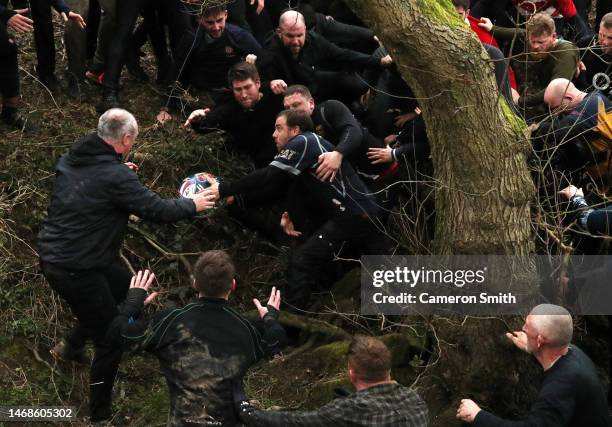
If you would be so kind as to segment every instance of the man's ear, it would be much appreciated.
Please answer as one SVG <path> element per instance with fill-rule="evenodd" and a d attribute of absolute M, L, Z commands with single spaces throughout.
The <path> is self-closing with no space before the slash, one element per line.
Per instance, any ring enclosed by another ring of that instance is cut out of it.
<path fill-rule="evenodd" d="M 236 288 L 236 280 L 234 279 L 232 279 L 232 282 L 230 288 L 231 291 L 234 292 Z"/>

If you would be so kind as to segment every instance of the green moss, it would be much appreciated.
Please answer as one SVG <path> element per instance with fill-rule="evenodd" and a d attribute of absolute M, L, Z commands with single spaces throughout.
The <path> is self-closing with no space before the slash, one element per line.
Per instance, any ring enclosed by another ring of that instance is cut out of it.
<path fill-rule="evenodd" d="M 527 128 L 525 121 L 513 112 L 504 97 L 500 96 L 499 99 L 499 105 L 502 111 L 502 113 L 516 134 L 524 134 Z"/>
<path fill-rule="evenodd" d="M 328 374 L 332 374 L 345 371 L 346 369 L 346 355 L 350 342 L 348 341 L 338 341 L 317 348 L 312 352 L 311 356 L 317 360 L 319 365 L 319 372 Z"/>
<path fill-rule="evenodd" d="M 461 21 L 451 1 L 446 0 L 418 0 L 417 3 L 422 13 L 435 22 L 451 27 L 452 28 L 463 27 L 466 25 Z"/>
<path fill-rule="evenodd" d="M 354 390 L 354 389 L 347 376 L 343 374 L 343 376 L 334 378 L 317 383 L 312 389 L 309 395 L 309 400 L 308 405 L 313 407 L 319 407 L 333 400 L 336 396 L 336 389 L 341 389 Z"/>

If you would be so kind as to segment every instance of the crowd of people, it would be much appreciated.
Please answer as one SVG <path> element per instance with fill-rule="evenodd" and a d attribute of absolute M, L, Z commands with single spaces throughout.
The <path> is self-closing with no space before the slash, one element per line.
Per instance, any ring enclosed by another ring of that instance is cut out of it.
<path fill-rule="evenodd" d="M 51 350 L 55 358 L 86 362 L 85 343 L 92 340 L 96 351 L 90 369 L 90 419 L 95 422 L 112 419 L 112 388 L 123 351 L 146 351 L 157 356 L 170 391 L 169 425 L 322 425 L 425 426 L 429 421 L 428 408 L 415 391 L 392 381 L 390 351 L 376 338 L 356 335 L 348 351 L 348 376 L 357 392 L 310 412 L 265 412 L 249 405 L 241 382 L 250 365 L 280 352 L 287 343 L 278 310 L 306 315 L 317 290 L 326 289 L 335 279 L 327 267 L 344 250 L 354 256 L 391 253 L 393 243 L 384 230 L 393 196 L 388 194 L 401 173 L 423 169 L 431 159 L 425 121 L 413 94 L 379 39 L 339 2 L 263 0 L 205 2 L 194 0 L 60 0 L 12 1 L 12 9 L 0 0 L 0 88 L 4 126 L 36 133 L 36 126 L 18 112 L 20 96 L 17 46 L 10 32 L 34 32 L 38 80 L 49 91 L 82 101 L 83 85 L 101 85 L 97 131 L 80 139 L 58 160 L 52 199 L 37 240 L 42 270 L 51 287 L 69 304 L 77 321 L 66 337 Z M 483 44 L 494 68 L 501 99 L 529 123 L 535 152 L 551 157 L 555 171 L 580 187 L 588 176 L 604 192 L 612 175 L 612 14 L 609 1 L 598 1 L 595 28 L 589 26 L 587 1 L 448 0 Z M 202 253 L 193 270 L 193 286 L 199 296 L 195 303 L 145 317 L 141 310 L 157 296 L 149 291 L 155 275 L 147 270 L 131 276 L 118 256 L 131 214 L 159 223 L 186 220 L 224 200 L 227 212 L 274 243 L 291 246 L 284 287 L 272 289 L 266 305 L 254 300 L 261 321 L 253 324 L 227 304 L 236 287 L 234 263 L 224 251 Z M 141 48 L 148 40 L 155 55 L 160 102 L 156 119 L 161 125 L 176 119 L 199 134 L 224 129 L 228 146 L 249 156 L 255 171 L 233 182 L 209 176 L 209 187 L 191 198 L 164 199 L 139 183 L 136 164 L 123 161 L 138 138 L 138 123 L 119 97 L 122 68 L 139 80 L 151 79 L 140 64 Z M 611 425 L 602 387 L 597 382 L 591 361 L 571 343 L 572 317 L 559 306 L 538 306 L 527 319 L 524 329 L 508 336 L 516 346 L 535 356 L 545 370 L 545 383 L 528 419 L 516 425 L 605 426 Z M 581 190 L 571 185 L 561 193 L 569 199 L 581 231 L 610 235 L 610 210 L 590 208 Z M 64 19 L 67 63 L 63 89 L 55 76 L 52 6 Z M 457 418 L 483 426 L 515 425 L 484 410 L 467 398 L 458 407 Z"/>

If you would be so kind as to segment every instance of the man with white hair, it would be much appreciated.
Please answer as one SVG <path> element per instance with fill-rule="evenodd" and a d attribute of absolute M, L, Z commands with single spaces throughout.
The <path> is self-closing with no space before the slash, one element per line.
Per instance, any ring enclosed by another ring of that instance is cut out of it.
<path fill-rule="evenodd" d="M 594 364 L 580 349 L 571 344 L 573 329 L 572 317 L 565 308 L 550 304 L 541 304 L 532 309 L 526 319 L 521 331 L 510 332 L 505 334 L 518 348 L 534 356 L 544 371 L 544 377 L 538 397 L 526 418 L 520 421 L 511 421 L 500 418 L 481 408 L 471 399 L 462 399 L 456 417 L 477 427 L 520 427 L 524 426 L 577 427 L 609 427 L 611 422 L 602 385 L 599 381 Z"/>
<path fill-rule="evenodd" d="M 121 350 L 108 344 L 105 339 L 107 328 L 117 313 L 117 304 L 123 300 L 129 288 L 131 275 L 120 262 L 120 251 L 130 214 L 163 223 L 194 217 L 195 213 L 214 206 L 212 199 L 201 194 L 192 198 L 164 199 L 141 184 L 136 174 L 137 166 L 122 159 L 132 148 L 138 135 L 138 125 L 133 115 L 123 109 L 110 109 L 100 117 L 97 132 L 87 135 L 70 147 L 57 163 L 55 184 L 47 218 L 43 222 L 38 237 L 38 248 L 42 270 L 51 287 L 67 301 L 78 321 L 77 325 L 61 343 L 54 347 L 52 353 L 56 358 L 84 362 L 86 358 L 83 349 L 86 339 L 93 339 L 96 352 L 90 370 L 90 417 L 93 422 L 111 418 L 111 403 L 112 387 L 121 356 Z"/>
<path fill-rule="evenodd" d="M 393 62 L 389 54 L 382 57 L 374 55 L 367 55 L 353 50 L 340 48 L 317 33 L 307 30 L 304 16 L 299 12 L 291 10 L 282 13 L 277 30 L 277 37 L 273 37 L 266 47 L 267 55 L 256 63 L 265 77 L 271 81 L 270 86 L 275 94 L 283 94 L 288 85 L 301 84 L 309 88 L 318 102 L 334 98 L 342 100 L 356 99 L 369 88 L 355 73 L 347 73 L 342 70 L 378 69 L 390 66 Z"/>

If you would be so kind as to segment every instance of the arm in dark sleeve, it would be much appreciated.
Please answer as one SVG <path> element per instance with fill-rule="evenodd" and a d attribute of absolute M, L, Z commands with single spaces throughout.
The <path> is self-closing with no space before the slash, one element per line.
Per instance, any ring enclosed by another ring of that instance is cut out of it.
<path fill-rule="evenodd" d="M 560 119 L 549 120 L 541 123 L 537 131 L 536 135 L 546 140 L 548 145 L 552 146 L 556 146 L 562 143 L 566 143 L 580 137 L 593 128 L 592 118 L 585 114 L 579 114 L 579 112 L 573 112 Z"/>
<path fill-rule="evenodd" d="M 332 99 L 331 101 L 325 102 L 320 111 L 322 118 L 329 123 L 329 125 L 335 129 L 340 129 L 340 136 L 336 147 L 336 151 L 340 152 L 344 157 L 348 157 L 357 151 L 361 146 L 363 138 L 363 131 L 361 126 L 347 107 L 342 103 Z"/>
<path fill-rule="evenodd" d="M 591 211 L 586 218 L 586 222 L 588 231 L 593 234 L 597 234 L 609 236 L 612 235 L 612 208 L 605 208 Z"/>
<path fill-rule="evenodd" d="M 196 214 L 195 203 L 190 198 L 166 199 L 162 199 L 159 195 L 143 186 L 138 179 L 137 175 L 126 167 L 128 166 L 120 165 L 126 169 L 121 170 L 117 179 L 109 190 L 111 198 L 114 204 L 127 211 L 136 215 L 141 218 L 161 223 L 165 223 L 172 222 L 192 217 Z"/>
<path fill-rule="evenodd" d="M 526 39 L 526 30 L 521 28 L 508 28 L 496 26 L 493 26 L 491 33 L 496 39 L 501 40 L 505 40 L 509 41 L 515 39 L 515 38 L 520 39 Z"/>
<path fill-rule="evenodd" d="M 269 358 L 281 352 L 281 348 L 285 344 L 287 337 L 284 329 L 278 320 L 279 316 L 279 311 L 269 305 L 267 306 L 268 312 L 262 320 L 263 326 L 263 333 L 259 339 L 259 344 L 263 354 L 263 357 Z"/>
<path fill-rule="evenodd" d="M 70 9 L 63 0 L 51 0 L 51 5 L 54 9 L 60 13 L 64 12 L 64 13 L 68 14 L 70 11 Z"/>
<path fill-rule="evenodd" d="M 576 404 L 575 397 L 576 390 L 574 390 L 572 383 L 570 379 L 559 375 L 559 378 L 552 381 L 545 381 L 536 401 L 533 405 L 526 419 L 513 421 L 503 419 L 483 410 L 478 413 L 473 424 L 474 427 L 552 427 L 565 426 L 569 425 L 572 419 Z"/>
<path fill-rule="evenodd" d="M 262 49 L 261 45 L 259 43 L 250 32 L 246 30 L 236 26 L 234 27 L 229 35 L 234 39 L 236 44 L 238 48 L 247 54 L 254 54 L 258 55 Z"/>
<path fill-rule="evenodd" d="M 371 68 L 381 67 L 380 58 L 372 55 L 368 55 L 348 49 L 344 49 L 330 42 L 321 36 L 317 36 L 316 46 L 312 47 L 316 49 L 320 49 L 321 54 L 325 57 L 325 61 L 328 62 L 340 64 L 348 68 L 354 69 Z"/>
<path fill-rule="evenodd" d="M 12 10 L 11 10 L 0 4 L 0 21 L 1 21 L 5 24 L 7 23 L 10 18 L 16 14 L 17 13 Z"/>
<path fill-rule="evenodd" d="M 141 351 L 148 351 L 153 352 L 155 348 L 159 346 L 163 338 L 164 325 L 172 321 L 172 310 L 166 310 L 156 313 L 150 318 L 145 318 L 141 316 L 147 294 L 146 290 L 140 289 L 130 289 L 124 301 L 119 308 L 119 313 L 112 321 L 106 333 L 106 341 L 112 344 L 123 347 L 125 350 L 134 353 Z"/>
<path fill-rule="evenodd" d="M 221 129 L 227 131 L 228 125 L 232 122 L 232 118 L 235 117 L 237 104 L 235 104 L 232 100 L 213 109 L 203 118 L 194 121 L 191 125 L 194 130 L 199 133 L 204 134 L 208 133 L 212 131 Z"/>
<path fill-rule="evenodd" d="M 334 400 L 318 409 L 310 411 L 269 411 L 257 410 L 241 412 L 240 417 L 247 426 L 266 427 L 324 427 L 336 425 L 343 425 L 343 420 L 342 415 L 344 411 L 350 410 L 350 408 L 342 408 L 341 404 L 344 399 L 339 398 Z"/>
<path fill-rule="evenodd" d="M 564 14 L 565 19 L 570 25 L 570 26 L 574 28 L 575 35 L 575 39 L 587 37 L 592 37 L 592 33 L 582 18 L 577 12 L 572 17 L 568 17 Z M 570 1 L 570 3 L 574 3 Z"/>
<path fill-rule="evenodd" d="M 264 168 L 256 170 L 245 177 L 235 182 L 221 182 L 219 186 L 219 193 L 222 198 L 234 195 L 238 204 L 246 204 L 243 198 L 248 199 L 249 204 L 261 199 L 268 200 L 275 194 L 285 194 L 282 190 L 287 183 L 288 175 L 280 169 L 272 166 L 268 166 Z"/>

